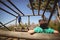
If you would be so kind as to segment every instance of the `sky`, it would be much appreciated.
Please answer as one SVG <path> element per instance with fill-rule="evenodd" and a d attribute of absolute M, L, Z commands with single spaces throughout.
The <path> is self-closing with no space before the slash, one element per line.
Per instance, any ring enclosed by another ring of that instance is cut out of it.
<path fill-rule="evenodd" d="M 21 9 L 22 13 L 24 13 L 26 15 L 33 15 L 32 10 L 31 9 L 27 7 L 27 5 L 29 2 L 29 0 L 12 0 L 10 1 L 14 3 L 12 4 L 15 4 L 20 11 Z M 1 10 L 0 11 L 0 21 L 4 24 L 14 19 L 15 19 L 15 17 Z M 41 16 L 34 16 L 30 16 L 30 24 L 33 23 L 38 24 L 38 20 L 41 19 Z M 18 15 L 11 10 L 2 4 L 0 2 L 0 7 L 15 15 L 17 16 Z M 20 13 L 20 12 L 15 9 L 10 3 L 5 0 L 2 0 L 2 1 L 13 9 L 17 12 Z M 22 19 L 22 23 L 28 23 L 28 17 L 21 17 Z M 50 12 L 45 12 L 45 15 L 48 19 L 50 15 Z M 34 13 L 37 15 L 38 13 L 38 11 L 36 10 L 34 10 Z M 11 23 L 8 24 L 10 25 L 11 24 L 15 24 L 16 22 L 16 20 Z M 40 14 L 44 13 L 42 12 L 44 11 L 40 10 Z M 55 16 L 54 17 L 53 15 L 52 20 L 55 20 Z"/>

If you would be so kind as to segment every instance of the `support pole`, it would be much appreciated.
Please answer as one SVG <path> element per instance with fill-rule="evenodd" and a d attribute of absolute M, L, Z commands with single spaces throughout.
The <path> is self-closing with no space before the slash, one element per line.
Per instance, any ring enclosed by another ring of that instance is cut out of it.
<path fill-rule="evenodd" d="M 28 26 L 30 26 L 30 16 L 28 16 Z"/>
<path fill-rule="evenodd" d="M 16 18 L 16 28 L 17 26 L 17 16 Z"/>

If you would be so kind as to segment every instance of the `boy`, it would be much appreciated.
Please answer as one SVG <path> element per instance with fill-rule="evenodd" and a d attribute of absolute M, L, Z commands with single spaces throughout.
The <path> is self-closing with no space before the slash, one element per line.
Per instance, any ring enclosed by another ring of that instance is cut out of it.
<path fill-rule="evenodd" d="M 52 29 L 49 27 L 47 27 L 47 22 L 43 20 L 39 20 L 39 25 L 41 25 L 37 27 L 32 30 L 29 30 L 28 33 L 60 33 L 56 30 Z"/>

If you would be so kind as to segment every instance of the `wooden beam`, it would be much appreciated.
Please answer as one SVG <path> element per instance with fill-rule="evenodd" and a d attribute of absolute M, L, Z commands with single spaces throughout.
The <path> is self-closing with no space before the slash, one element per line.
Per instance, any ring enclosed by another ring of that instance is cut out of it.
<path fill-rule="evenodd" d="M 1 21 L 0 24 L 6 28 L 10 31 L 12 31 L 4 25 L 3 24 Z"/>
<path fill-rule="evenodd" d="M 24 15 L 14 4 L 9 0 L 7 0 L 10 4 L 14 6 L 21 14 L 23 14 L 24 17 Z"/>
<path fill-rule="evenodd" d="M 57 5 L 57 0 L 54 0 L 54 5 L 51 13 L 49 18 L 48 23 L 48 25 L 54 13 L 55 8 Z"/>
<path fill-rule="evenodd" d="M 17 14 L 20 15 L 19 13 L 18 13 L 13 9 L 4 3 L 5 2 L 0 1 L 0 3 L 1 3 L 6 6 L 6 7 L 10 9 Z"/>
<path fill-rule="evenodd" d="M 32 4 L 32 0 L 29 0 L 32 11 L 33 15 L 35 15 L 34 12 L 33 5 Z"/>
<path fill-rule="evenodd" d="M 44 10 L 43 15 L 42 16 L 44 21 L 44 14 L 51 0 L 48 0 Z"/>
<path fill-rule="evenodd" d="M 1 10 L 15 17 L 17 17 L 17 16 L 11 13 L 0 7 L 0 11 Z"/>
<path fill-rule="evenodd" d="M 38 15 L 41 15 L 39 14 L 40 12 L 41 0 L 39 0 L 38 12 Z"/>
<path fill-rule="evenodd" d="M 28 34 L 30 33 L 24 32 L 20 32 L 8 31 L 0 31 L 0 36 L 8 37 L 15 38 L 25 39 L 29 39 L 32 40 L 30 39 L 41 40 L 60 40 L 60 34 L 54 35 L 56 34 L 52 34 L 40 33 L 36 33 L 32 35 Z"/>

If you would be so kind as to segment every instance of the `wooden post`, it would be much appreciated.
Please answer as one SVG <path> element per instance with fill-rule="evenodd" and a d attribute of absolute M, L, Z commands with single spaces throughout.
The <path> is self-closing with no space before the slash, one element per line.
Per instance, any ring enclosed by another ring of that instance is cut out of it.
<path fill-rule="evenodd" d="M 28 16 L 28 26 L 30 26 L 30 16 Z"/>
<path fill-rule="evenodd" d="M 17 26 L 17 16 L 16 18 L 16 28 Z"/>

